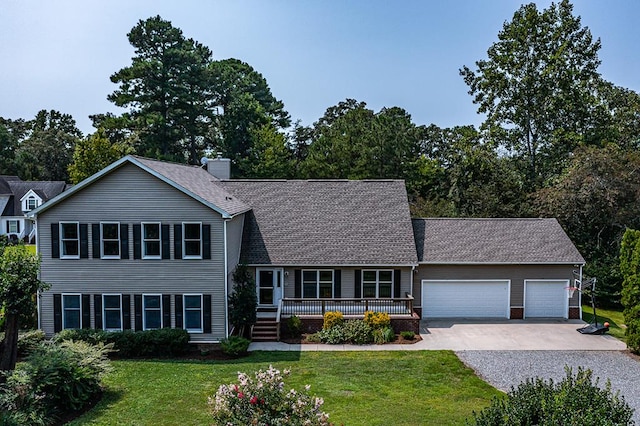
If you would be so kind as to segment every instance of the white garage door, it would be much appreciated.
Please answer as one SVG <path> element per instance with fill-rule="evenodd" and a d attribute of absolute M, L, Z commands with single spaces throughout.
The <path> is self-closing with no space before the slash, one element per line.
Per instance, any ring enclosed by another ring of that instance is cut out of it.
<path fill-rule="evenodd" d="M 567 291 L 568 281 L 560 280 L 525 280 L 525 297 L 524 301 L 525 307 L 525 318 L 568 318 L 568 296 Z"/>
<path fill-rule="evenodd" d="M 473 280 L 455 281 L 445 280 L 441 281 L 429 280 L 422 280 L 422 312 L 423 318 L 451 318 L 455 317 L 480 318 L 509 318 L 509 280 Z"/>

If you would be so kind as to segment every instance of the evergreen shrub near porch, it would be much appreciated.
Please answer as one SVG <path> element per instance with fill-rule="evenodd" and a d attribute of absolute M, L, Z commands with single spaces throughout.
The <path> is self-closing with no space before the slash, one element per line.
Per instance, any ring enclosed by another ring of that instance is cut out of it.
<path fill-rule="evenodd" d="M 136 331 L 128 330 L 112 332 L 93 329 L 67 329 L 57 334 L 54 339 L 59 342 L 66 341 L 83 341 L 92 344 L 106 344 L 113 343 L 116 356 L 123 358 L 129 358 L 155 356 L 165 357 L 185 354 L 189 349 L 189 333 L 183 329 L 175 329 L 165 328 L 156 330 Z"/>

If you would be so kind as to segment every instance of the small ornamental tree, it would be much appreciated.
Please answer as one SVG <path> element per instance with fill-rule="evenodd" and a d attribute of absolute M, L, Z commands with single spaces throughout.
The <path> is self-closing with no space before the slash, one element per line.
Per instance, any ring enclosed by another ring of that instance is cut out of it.
<path fill-rule="evenodd" d="M 0 346 L 0 371 L 7 371 L 14 370 L 17 356 L 18 334 L 21 320 L 24 316 L 36 309 L 36 302 L 33 296 L 38 292 L 44 290 L 49 286 L 38 279 L 38 273 L 40 261 L 37 255 L 30 253 L 26 247 L 22 245 L 1 247 L 0 260 L 0 306 L 4 307 L 5 323 L 5 337 Z"/>
<path fill-rule="evenodd" d="M 627 229 L 622 239 L 620 251 L 620 270 L 623 276 L 622 293 L 622 302 L 624 309 L 624 316 L 626 327 L 627 345 L 632 352 L 640 353 L 640 231 L 637 230 Z"/>
<path fill-rule="evenodd" d="M 256 323 L 257 296 L 256 291 L 255 282 L 249 270 L 246 265 L 238 265 L 233 274 L 232 278 L 235 284 L 233 291 L 229 297 L 229 320 L 233 327 L 238 330 L 238 335 L 245 336 L 245 330 Z"/>

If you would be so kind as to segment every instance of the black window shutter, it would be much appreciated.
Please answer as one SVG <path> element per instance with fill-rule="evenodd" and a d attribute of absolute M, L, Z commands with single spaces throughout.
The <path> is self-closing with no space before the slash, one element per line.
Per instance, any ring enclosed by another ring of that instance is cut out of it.
<path fill-rule="evenodd" d="M 162 327 L 165 328 L 170 328 L 171 326 L 171 312 L 170 299 L 170 295 L 162 295 Z"/>
<path fill-rule="evenodd" d="M 103 328 L 102 323 L 102 296 L 101 294 L 98 294 L 94 295 L 94 310 L 95 328 L 97 329 L 101 329 Z"/>
<path fill-rule="evenodd" d="M 52 258 L 60 258 L 60 251 L 59 230 L 59 224 L 57 223 L 51 223 L 51 242 Z"/>
<path fill-rule="evenodd" d="M 20 221 L 18 221 L 16 225 L 17 225 L 17 233 L 20 233 Z"/>
<path fill-rule="evenodd" d="M 397 269 L 395 270 L 394 271 L 394 297 L 397 298 L 401 297 L 400 293 L 401 291 L 401 270 Z"/>
<path fill-rule="evenodd" d="M 212 331 L 211 309 L 212 299 L 211 295 L 203 295 L 203 333 L 211 333 Z"/>
<path fill-rule="evenodd" d="M 61 294 L 53 294 L 54 320 L 54 332 L 57 333 L 62 330 L 62 301 Z"/>
<path fill-rule="evenodd" d="M 131 300 L 130 295 L 122 295 L 122 305 L 123 329 L 126 330 L 131 329 Z"/>
<path fill-rule="evenodd" d="M 175 224 L 174 227 L 174 259 L 182 259 L 182 225 L 180 224 Z"/>
<path fill-rule="evenodd" d="M 163 224 L 161 227 L 162 250 L 162 259 L 170 259 L 170 226 L 167 224 Z"/>
<path fill-rule="evenodd" d="M 84 259 L 88 258 L 88 225 L 86 224 L 80 224 L 79 226 L 80 238 L 80 258 Z"/>
<path fill-rule="evenodd" d="M 354 284 L 355 288 L 354 297 L 357 298 L 361 298 L 362 283 L 361 278 L 362 271 L 358 269 L 355 272 Z"/>
<path fill-rule="evenodd" d="M 100 224 L 92 224 L 92 242 L 93 258 L 98 260 L 101 256 L 100 243 Z M 98 328 L 97 325 L 96 328 Z"/>
<path fill-rule="evenodd" d="M 297 298 L 301 298 L 302 296 L 302 284 L 301 279 L 302 271 L 298 269 L 294 270 L 294 297 Z"/>
<path fill-rule="evenodd" d="M 83 329 L 87 329 L 91 328 L 90 319 L 91 319 L 90 304 L 90 294 L 84 294 L 80 297 L 82 297 L 82 322 L 81 326 Z"/>
<path fill-rule="evenodd" d="M 136 259 L 141 259 L 141 225 L 139 224 L 134 224 L 133 227 L 133 242 L 134 240 L 133 249 L 133 258 Z"/>
<path fill-rule="evenodd" d="M 211 225 L 207 224 L 202 225 L 202 230 L 203 236 L 202 234 L 203 254 L 203 259 L 211 259 Z"/>
<path fill-rule="evenodd" d="M 183 328 L 183 304 L 182 295 L 180 294 L 176 294 L 175 297 L 175 316 L 176 328 Z"/>
<path fill-rule="evenodd" d="M 334 271 L 334 297 L 337 298 L 341 298 L 341 270 L 338 269 Z"/>
<path fill-rule="evenodd" d="M 142 315 L 143 315 L 142 310 L 142 294 L 134 294 L 134 323 L 135 331 L 141 331 L 143 326 Z"/>
<path fill-rule="evenodd" d="M 129 241 L 128 228 L 128 224 L 120 224 L 120 228 L 121 250 L 121 259 L 129 259 Z"/>

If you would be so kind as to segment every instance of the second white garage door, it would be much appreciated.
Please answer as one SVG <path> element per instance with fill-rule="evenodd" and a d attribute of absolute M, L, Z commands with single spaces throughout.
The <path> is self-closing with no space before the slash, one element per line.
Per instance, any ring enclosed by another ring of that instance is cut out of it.
<path fill-rule="evenodd" d="M 464 317 L 471 318 L 509 318 L 509 290 L 510 282 L 506 280 L 422 280 L 422 318 L 460 318 Z"/>
<path fill-rule="evenodd" d="M 568 281 L 562 280 L 525 280 L 525 297 L 524 301 L 525 307 L 525 318 L 568 318 L 568 296 L 567 291 Z"/>

